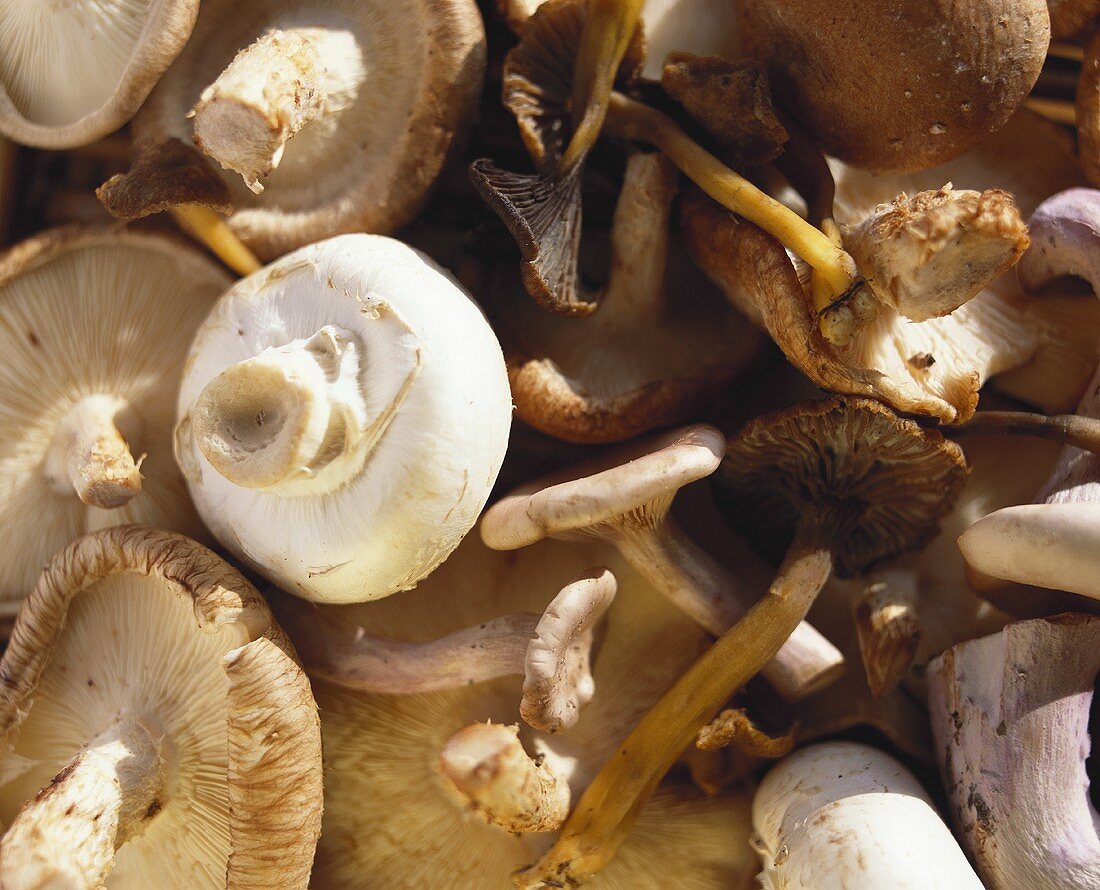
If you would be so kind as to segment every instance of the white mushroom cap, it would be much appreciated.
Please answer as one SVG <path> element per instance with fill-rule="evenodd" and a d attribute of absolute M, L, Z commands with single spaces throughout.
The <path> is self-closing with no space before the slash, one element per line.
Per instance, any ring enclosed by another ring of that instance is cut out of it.
<path fill-rule="evenodd" d="M 512 408 L 500 345 L 474 302 L 453 278 L 420 253 L 389 237 L 347 234 L 297 251 L 235 285 L 218 303 L 196 337 L 180 392 L 175 451 L 199 510 L 212 532 L 227 548 L 288 591 L 316 600 L 351 602 L 379 598 L 414 585 L 444 559 L 474 524 L 490 492 L 506 448 Z"/>
<path fill-rule="evenodd" d="M 12 3 L 3 9 L 0 31 L 0 132 L 19 142 L 46 148 L 66 148 L 87 144 L 117 129 L 134 115 L 156 83 L 186 43 L 198 14 L 199 0 L 121 0 L 107 4 L 84 0 L 68 3 Z"/>
<path fill-rule="evenodd" d="M 84 537 L 56 556 L 24 606 L 0 665 L 5 681 L 0 697 L 0 821 L 9 828 L 0 846 L 0 878 L 5 886 L 100 886 L 109 873 L 108 886 L 196 888 L 259 886 L 306 887 L 320 822 L 321 770 L 318 716 L 306 676 L 259 594 L 241 575 L 205 548 L 179 535 L 127 525 Z"/>
<path fill-rule="evenodd" d="M 173 404 L 188 345 L 202 319 L 231 279 L 214 263 L 176 239 L 112 230 L 61 229 L 31 238 L 0 258 L 0 416 L 0 519 L 8 548 L 0 576 L 0 613 L 10 615 L 30 590 L 47 559 L 76 536 L 101 527 L 138 521 L 201 536 L 203 532 L 172 455 Z"/>

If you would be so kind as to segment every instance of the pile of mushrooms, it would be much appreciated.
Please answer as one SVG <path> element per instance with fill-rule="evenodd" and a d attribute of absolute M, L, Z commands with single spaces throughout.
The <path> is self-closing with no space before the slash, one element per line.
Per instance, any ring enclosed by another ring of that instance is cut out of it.
<path fill-rule="evenodd" d="M 1089 792 L 1093 692 L 1100 666 L 1100 197 L 1100 46 L 1100 2 L 1087 0 L 862 3 L 846 0 L 273 0 L 74 0 L 0 3 L 0 702 L 0 887 L 122 888 L 646 888 L 832 890 L 1100 887 L 1100 820 Z"/>

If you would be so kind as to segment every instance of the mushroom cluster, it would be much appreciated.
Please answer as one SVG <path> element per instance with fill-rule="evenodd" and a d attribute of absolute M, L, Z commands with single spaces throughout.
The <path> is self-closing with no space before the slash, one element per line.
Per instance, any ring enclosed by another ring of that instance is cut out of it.
<path fill-rule="evenodd" d="M 195 888 L 648 888 L 816 890 L 1100 887 L 1100 817 L 1089 790 L 1093 692 L 1100 666 L 1100 189 L 1100 12 L 1099 0 L 881 0 L 250 0 L 0 0 L 0 514 L 7 550 L 0 568 L 0 884 L 5 890 Z"/>

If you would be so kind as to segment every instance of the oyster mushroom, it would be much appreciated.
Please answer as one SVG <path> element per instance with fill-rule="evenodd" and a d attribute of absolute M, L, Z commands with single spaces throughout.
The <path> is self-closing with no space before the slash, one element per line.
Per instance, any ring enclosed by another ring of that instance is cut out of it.
<path fill-rule="evenodd" d="M 0 366 L 0 490 L 0 518 L 10 550 L 0 575 L 0 614 L 10 617 L 33 586 L 47 558 L 78 535 L 101 527 L 138 521 L 199 535 L 203 532 L 171 453 L 172 405 L 191 337 L 229 280 L 215 264 L 177 241 L 160 236 L 119 231 L 69 228 L 43 233 L 12 248 L 0 261 L 0 351 L 6 358 Z"/>
<path fill-rule="evenodd" d="M 511 409 L 506 370 L 497 340 L 475 303 L 454 279 L 419 252 L 387 237 L 358 234 L 341 236 L 298 250 L 237 284 L 222 297 L 196 335 L 179 396 L 175 452 L 200 513 L 216 537 L 237 556 L 287 590 L 309 599 L 350 602 L 379 598 L 413 586 L 443 560 L 472 527 L 489 494 L 506 450 Z"/>
<path fill-rule="evenodd" d="M 997 634 L 958 644 L 929 665 L 930 709 L 938 757 L 956 826 L 987 887 L 997 890 L 1021 887 L 1043 889 L 1100 887 L 1100 839 L 1097 835 L 1098 814 L 1089 799 L 1086 763 L 1089 752 L 1089 712 L 1100 661 L 1100 618 L 1068 614 L 1012 624 Z"/>
<path fill-rule="evenodd" d="M 199 10 L 199 0 L 122 0 L 108 5 L 81 0 L 60 5 L 24 5 L 8 7 L 0 18 L 0 133 L 20 143 L 46 148 L 69 148 L 90 143 L 119 128 L 135 114 L 154 86 L 187 42 Z"/>
<path fill-rule="evenodd" d="M 8 828 L 0 844 L 0 877 L 5 887 L 100 887 L 108 879 L 112 885 L 211 888 L 266 884 L 305 888 L 321 821 L 322 777 L 318 715 L 308 680 L 259 594 L 239 573 L 194 541 L 171 533 L 130 526 L 103 530 L 75 542 L 52 560 L 21 612 L 0 665 L 5 681 L 0 700 L 0 774 L 0 818 Z"/>
<path fill-rule="evenodd" d="M 869 7 L 861 2 L 821 2 L 817 0 L 780 0 L 770 3 L 748 3 L 741 8 L 742 37 L 748 53 L 768 67 L 777 96 L 827 153 L 856 166 L 880 172 L 907 172 L 927 169 L 955 158 L 1004 125 L 1027 96 L 1039 75 L 1050 39 L 1050 23 L 1045 0 L 976 0 L 943 6 L 900 0 Z M 882 65 L 882 46 L 902 46 L 890 64 Z"/>
<path fill-rule="evenodd" d="M 644 442 L 635 443 L 602 460 L 525 484 L 504 496 L 485 512 L 481 526 L 481 539 L 492 549 L 508 550 L 526 547 L 548 537 L 571 540 L 599 537 L 614 545 L 629 563 L 698 624 L 716 636 L 725 633 L 744 613 L 745 605 L 755 595 L 683 533 L 668 512 L 679 489 L 712 474 L 719 466 L 724 440 L 718 430 L 705 426 L 694 426 L 666 433 Z M 795 699 L 828 685 L 843 667 L 834 647 L 808 624 L 799 624 L 788 642 L 764 669 L 765 676 L 785 698 Z"/>
<path fill-rule="evenodd" d="M 792 754 L 770 770 L 755 794 L 753 805 L 754 840 L 763 865 L 761 887 L 795 890 L 839 890 L 850 887 L 888 887 L 909 890 L 930 890 L 941 887 L 980 890 L 983 886 L 919 781 L 897 760 L 870 746 L 848 742 L 817 744 Z"/>
<path fill-rule="evenodd" d="M 629 159 L 623 188 L 619 196 L 612 235 L 611 275 L 594 315 L 584 319 L 549 316 L 529 301 L 509 300 L 494 311 L 506 354 L 513 397 L 519 417 L 540 430 L 571 441 L 594 442 L 624 440 L 654 428 L 689 419 L 714 400 L 718 391 L 755 355 L 756 334 L 708 284 L 670 244 L 669 213 L 676 189 L 675 171 L 661 155 L 636 153 Z"/>
<path fill-rule="evenodd" d="M 762 599 L 694 663 L 639 722 L 587 789 L 572 811 L 554 845 L 539 862 L 516 877 L 521 887 L 582 881 L 601 870 L 629 832 L 640 807 L 683 749 L 736 690 L 764 667 L 800 623 L 834 569 L 851 574 L 871 562 L 919 545 L 934 534 L 940 517 L 949 510 L 965 479 L 965 460 L 956 445 L 868 400 L 832 400 L 791 409 L 751 421 L 727 447 L 725 485 L 751 509 L 756 535 L 777 539 L 794 529 L 794 537 L 774 582 Z"/>
<path fill-rule="evenodd" d="M 519 722 L 520 678 L 503 677 L 417 694 L 370 694 L 342 689 L 326 678 L 313 679 L 321 707 L 326 769 L 325 817 L 313 880 L 320 890 L 368 884 L 399 888 L 446 886 L 510 887 L 512 871 L 535 857 L 546 841 L 528 829 L 514 835 L 505 829 L 519 802 L 533 799 L 514 790 L 501 797 L 478 793 L 524 776 L 544 776 L 538 787 L 556 792 L 538 799 L 557 805 L 537 809 L 553 826 L 564 815 L 561 796 L 578 792 L 638 716 L 705 644 L 705 635 L 596 540 L 577 543 L 544 542 L 513 554 L 494 553 L 471 535 L 439 568 L 412 591 L 370 604 L 317 609 L 379 636 L 430 641 L 517 609 L 539 613 L 557 593 L 558 579 L 599 563 L 610 563 L 622 589 L 598 632 L 601 640 L 593 671 L 595 694 L 569 732 L 552 736 L 508 726 Z M 598 886 L 617 888 L 683 883 L 695 888 L 748 888 L 755 866 L 748 844 L 748 798 L 739 790 L 708 799 L 679 780 L 666 784 L 642 814 L 638 835 Z M 477 770 L 463 769 L 476 746 L 483 755 L 474 762 L 509 766 L 500 774 Z M 399 832 L 376 830 L 380 813 L 400 819 Z"/>
<path fill-rule="evenodd" d="M 301 246 L 345 231 L 389 232 L 413 218 L 473 115 L 486 63 L 482 21 L 473 0 L 391 3 L 369 0 L 313 9 L 281 0 L 250 3 L 246 9 L 228 0 L 210 0 L 202 4 L 193 38 L 149 98 L 133 126 L 135 141 L 156 144 L 172 137 L 195 143 L 221 164 L 235 210 L 226 221 L 235 234 L 262 259 L 268 260 Z"/>

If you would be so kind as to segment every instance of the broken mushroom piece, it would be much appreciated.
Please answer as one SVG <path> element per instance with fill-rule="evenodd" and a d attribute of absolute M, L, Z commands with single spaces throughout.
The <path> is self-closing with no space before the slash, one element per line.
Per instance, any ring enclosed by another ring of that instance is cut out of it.
<path fill-rule="evenodd" d="M 89 144 L 119 128 L 135 114 L 160 77 L 185 46 L 198 13 L 199 0 L 124 0 L 106 5 L 86 0 L 58 5 L 21 5 L 7 9 L 0 24 L 0 133 L 20 143 L 43 148 L 69 148 Z"/>
<path fill-rule="evenodd" d="M 266 885 L 306 888 L 321 822 L 322 770 L 318 713 L 306 676 L 260 595 L 241 575 L 208 550 L 180 535 L 133 526 L 110 528 L 80 539 L 54 557 L 23 607 L 0 666 L 5 681 L 0 698 L 0 820 L 8 828 L 0 844 L 0 879 L 5 887 L 168 886 L 203 888 Z"/>
<path fill-rule="evenodd" d="M 283 0 L 250 3 L 247 10 L 229 0 L 203 2 L 191 41 L 151 95 L 134 123 L 135 142 L 156 144 L 172 138 L 195 143 L 222 165 L 235 210 L 226 221 L 234 233 L 262 259 L 269 260 L 295 248 L 346 231 L 390 232 L 413 218 L 474 114 L 485 66 L 485 37 L 474 0 L 417 0 L 395 4 L 361 0 L 311 9 Z"/>
<path fill-rule="evenodd" d="M 412 587 L 444 559 L 472 527 L 488 496 L 506 451 L 512 406 L 500 344 L 475 303 L 454 279 L 419 252 L 386 236 L 344 235 L 298 250 L 238 283 L 222 297 L 196 335 L 180 391 L 175 439 L 177 458 L 204 521 L 226 548 L 288 591 L 318 601 L 355 602 L 382 597 Z"/>
<path fill-rule="evenodd" d="M 725 440 L 717 429 L 699 425 L 676 430 L 624 448 L 602 460 L 528 483 L 507 494 L 486 511 L 481 522 L 481 539 L 492 549 L 508 550 L 526 547 L 548 537 L 574 541 L 599 536 L 615 546 L 628 562 L 699 625 L 718 637 L 739 619 L 756 593 L 747 589 L 681 531 L 668 512 L 679 488 L 713 474 L 720 462 Z M 789 641 L 763 670 L 765 676 L 785 698 L 794 700 L 830 684 L 844 666 L 834 647 L 808 624 L 796 624 Z"/>
<path fill-rule="evenodd" d="M 1100 668 L 1100 618 L 1066 613 L 1052 618 L 1018 622 L 993 635 L 961 643 L 929 665 L 930 709 L 937 755 L 957 828 L 987 887 L 995 890 L 1025 887 L 1041 889 L 1100 887 L 1100 840 L 1097 833 L 1098 815 L 1088 793 L 1089 717 L 1096 676 Z"/>
<path fill-rule="evenodd" d="M 659 154 L 637 154 L 630 156 L 613 223 L 610 280 L 600 297 L 596 313 L 583 319 L 547 315 L 530 301 L 512 299 L 512 292 L 499 296 L 495 314 L 505 353 L 518 416 L 542 432 L 574 442 L 620 441 L 658 427 L 688 419 L 712 402 L 717 393 L 755 354 L 758 341 L 752 327 L 739 317 L 671 241 L 669 215 L 676 188 L 676 170 Z"/>
<path fill-rule="evenodd" d="M 961 890 L 980 890 L 983 886 L 920 782 L 900 762 L 875 748 L 850 742 L 833 742 L 814 745 L 796 752 L 771 769 L 758 788 L 753 801 L 754 842 L 764 868 L 759 879 L 762 887 L 792 890 L 844 890 L 855 887 L 930 890 L 949 887 Z"/>
<path fill-rule="evenodd" d="M 49 231 L 16 245 L 0 261 L 0 351 L 6 358 L 0 366 L 0 518 L 9 550 L 0 575 L 0 615 L 10 617 L 33 586 L 47 558 L 82 533 L 102 527 L 137 521 L 197 535 L 204 534 L 171 453 L 172 404 L 192 335 L 230 279 L 214 263 L 177 240 L 154 235 L 108 230 L 68 228 Z"/>

